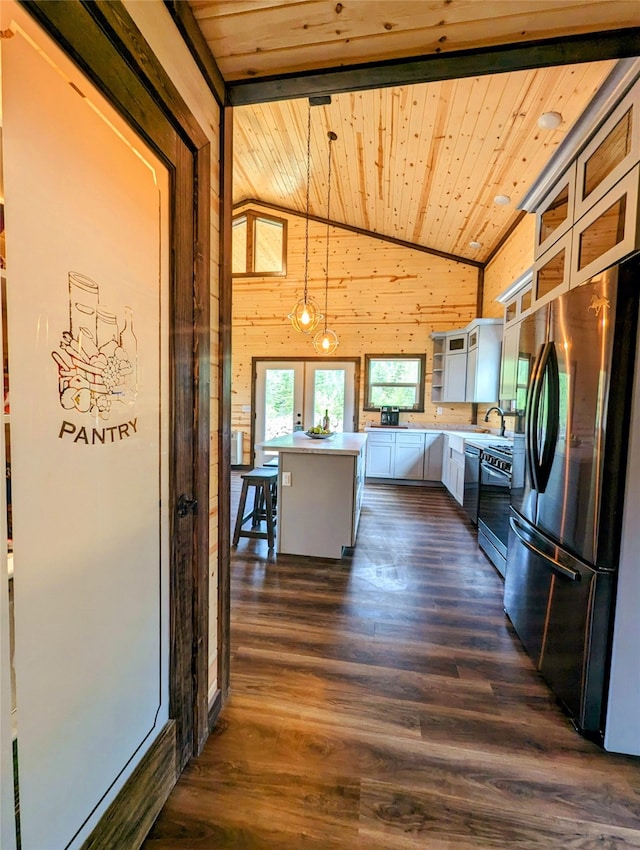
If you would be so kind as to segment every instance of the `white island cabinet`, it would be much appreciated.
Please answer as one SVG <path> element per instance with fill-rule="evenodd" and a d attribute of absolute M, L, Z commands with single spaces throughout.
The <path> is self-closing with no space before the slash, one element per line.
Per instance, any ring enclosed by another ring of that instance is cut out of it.
<path fill-rule="evenodd" d="M 339 433 L 326 440 L 312 439 L 302 431 L 260 443 L 259 448 L 278 452 L 279 458 L 277 524 L 277 553 L 341 559 L 343 548 L 355 546 L 364 486 L 364 458 L 367 435 L 359 433 Z"/>

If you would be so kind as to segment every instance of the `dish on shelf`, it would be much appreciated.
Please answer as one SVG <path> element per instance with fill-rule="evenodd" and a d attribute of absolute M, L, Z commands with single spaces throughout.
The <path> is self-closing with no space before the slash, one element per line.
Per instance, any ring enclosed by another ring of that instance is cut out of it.
<path fill-rule="evenodd" d="M 314 433 L 306 430 L 305 434 L 309 437 L 313 439 L 327 439 L 333 436 L 335 432 L 323 433 Z"/>

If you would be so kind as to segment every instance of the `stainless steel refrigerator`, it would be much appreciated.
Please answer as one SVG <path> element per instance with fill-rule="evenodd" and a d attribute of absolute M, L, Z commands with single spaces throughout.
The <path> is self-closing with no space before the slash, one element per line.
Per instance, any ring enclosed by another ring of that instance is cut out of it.
<path fill-rule="evenodd" d="M 519 349 L 519 383 L 527 401 L 522 415 L 517 417 L 513 464 L 510 525 L 504 599 L 505 610 L 529 655 L 582 732 L 600 734 L 603 728 L 622 517 L 640 281 L 636 260 L 613 268 L 539 309 L 522 322 Z"/>

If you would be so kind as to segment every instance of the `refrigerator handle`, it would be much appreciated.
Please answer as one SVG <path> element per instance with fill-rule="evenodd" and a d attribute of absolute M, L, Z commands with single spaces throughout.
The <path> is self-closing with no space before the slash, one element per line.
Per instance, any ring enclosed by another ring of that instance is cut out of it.
<path fill-rule="evenodd" d="M 538 444 L 537 428 L 540 417 L 540 408 L 544 386 L 544 377 L 550 370 L 553 374 L 553 366 L 555 362 L 555 388 L 558 384 L 557 376 L 558 364 L 554 342 L 546 342 L 540 351 L 534 374 L 531 396 L 531 404 L 527 418 L 527 436 L 532 479 L 534 488 L 540 493 L 545 493 L 553 460 L 553 450 L 558 436 L 558 404 L 555 405 L 555 411 L 551 409 L 551 396 L 558 397 L 551 387 L 551 378 L 547 382 L 547 397 L 546 420 L 544 424 L 544 444 L 541 456 Z M 551 444 L 549 443 L 550 429 L 555 424 L 555 435 Z"/>
<path fill-rule="evenodd" d="M 535 423 L 538 417 L 533 413 L 538 410 L 539 394 L 541 385 L 540 374 L 540 367 L 545 345 L 542 345 L 534 363 L 527 394 L 525 420 L 525 445 L 526 461 L 531 474 L 533 489 L 538 490 L 538 473 L 537 442 L 535 438 Z"/>
<path fill-rule="evenodd" d="M 534 554 L 549 563 L 550 567 L 572 581 L 581 581 L 581 576 L 580 572 L 562 563 L 553 557 L 537 547 L 523 536 L 524 530 L 520 525 L 513 516 L 508 519 L 513 531 L 524 546 Z"/>
<path fill-rule="evenodd" d="M 560 387 L 558 361 L 554 342 L 548 342 L 547 351 L 541 376 L 541 384 L 545 372 L 547 376 L 547 393 L 546 420 L 544 430 L 544 443 L 539 465 L 538 482 L 538 492 L 544 493 L 551 473 L 559 431 L 559 399 Z"/>

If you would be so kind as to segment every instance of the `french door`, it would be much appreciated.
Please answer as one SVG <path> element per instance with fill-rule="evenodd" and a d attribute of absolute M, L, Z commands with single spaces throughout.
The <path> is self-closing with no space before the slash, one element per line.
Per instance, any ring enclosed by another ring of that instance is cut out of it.
<path fill-rule="evenodd" d="M 255 428 L 253 444 L 298 430 L 305 430 L 321 422 L 326 413 L 329 418 L 331 431 L 354 431 L 356 427 L 356 361 L 296 360 L 254 360 L 254 383 L 255 389 L 253 405 Z M 255 454 L 255 466 L 262 465 L 269 456 L 257 448 Z"/>

